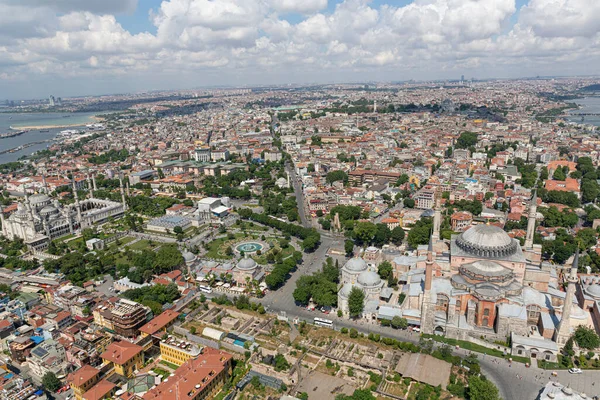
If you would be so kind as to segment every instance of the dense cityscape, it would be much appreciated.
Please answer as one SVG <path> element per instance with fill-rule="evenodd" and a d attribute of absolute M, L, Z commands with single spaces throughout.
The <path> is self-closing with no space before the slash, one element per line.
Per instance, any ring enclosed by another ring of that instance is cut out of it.
<path fill-rule="evenodd" d="M 473 81 L 454 81 L 210 89 L 93 97 L 54 98 L 28 102 L 7 101 L 2 110 L 5 115 L 98 113 L 89 124 L 54 123 L 45 148 L 0 165 L 1 206 L 0 267 L 0 391 L 2 399 L 253 399 L 585 399 L 598 394 L 600 336 L 600 206 L 600 142 L 594 120 L 600 110 L 585 105 L 599 90 L 598 80 L 573 78 Z M 23 137 L 51 128 L 38 121 L 9 128 Z"/>

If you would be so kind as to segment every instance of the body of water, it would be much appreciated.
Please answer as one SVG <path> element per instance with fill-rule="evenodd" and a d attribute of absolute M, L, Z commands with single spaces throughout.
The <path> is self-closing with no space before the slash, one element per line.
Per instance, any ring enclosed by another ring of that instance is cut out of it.
<path fill-rule="evenodd" d="M 596 97 L 587 97 L 580 99 L 573 100 L 573 102 L 581 106 L 580 110 L 574 110 L 573 113 L 595 113 L 600 114 L 600 96 Z M 585 116 L 582 122 L 581 117 L 572 117 L 568 119 L 572 122 L 583 123 L 598 126 L 600 126 L 600 115 L 596 116 Z"/>
<path fill-rule="evenodd" d="M 97 122 L 93 117 L 100 113 L 0 113 L 0 134 L 8 133 L 27 128 L 28 132 L 18 136 L 0 139 L 0 151 L 14 148 L 36 142 L 45 142 L 32 145 L 16 152 L 0 154 L 0 164 L 10 162 L 16 161 L 24 155 L 29 155 L 37 151 L 45 149 L 57 135 L 61 131 L 68 129 L 83 129 L 85 125 Z M 39 131 L 44 129 L 44 133 Z"/>

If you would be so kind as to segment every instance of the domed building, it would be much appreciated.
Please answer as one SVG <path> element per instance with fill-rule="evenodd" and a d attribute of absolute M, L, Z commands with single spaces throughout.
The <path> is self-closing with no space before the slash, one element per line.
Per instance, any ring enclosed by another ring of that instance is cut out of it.
<path fill-rule="evenodd" d="M 536 248 L 522 247 L 519 241 L 509 236 L 504 230 L 497 226 L 480 224 L 450 238 L 446 251 L 434 253 L 432 236 L 425 261 L 418 262 L 415 268 L 409 271 L 404 279 L 407 283 L 402 288 L 405 298 L 401 306 L 403 316 L 413 325 L 420 326 L 423 333 L 443 335 L 463 340 L 484 338 L 490 341 L 512 339 L 514 354 L 535 356 L 554 361 L 558 352 L 556 338 L 560 330 L 562 337 L 585 319 L 585 312 L 577 303 L 572 294 L 560 290 L 556 267 L 547 263 L 537 262 L 528 257 Z M 533 231 L 529 229 L 527 242 Z"/>
<path fill-rule="evenodd" d="M 379 300 L 384 284 L 377 272 L 375 272 L 374 268 L 370 268 L 366 261 L 359 257 L 355 257 L 347 261 L 341 270 L 341 288 L 338 292 L 338 307 L 345 315 L 349 315 L 348 302 L 348 297 L 353 287 L 360 289 L 365 293 L 365 308 L 364 315 L 369 315 L 375 312 L 379 304 Z"/>
<path fill-rule="evenodd" d="M 233 270 L 233 279 L 238 286 L 245 287 L 248 281 L 252 281 L 258 276 L 259 272 L 259 267 L 255 260 L 251 258 L 246 255 L 246 256 L 239 261 Z"/>
<path fill-rule="evenodd" d="M 122 203 L 91 197 L 80 202 L 75 194 L 75 204 L 63 206 L 56 200 L 43 193 L 28 196 L 26 190 L 24 202 L 18 204 L 18 209 L 6 219 L 0 209 L 1 234 L 12 240 L 19 237 L 31 249 L 38 251 L 46 249 L 51 241 L 62 236 L 72 234 L 76 231 L 110 219 L 121 217 L 126 209 L 124 193 Z"/>

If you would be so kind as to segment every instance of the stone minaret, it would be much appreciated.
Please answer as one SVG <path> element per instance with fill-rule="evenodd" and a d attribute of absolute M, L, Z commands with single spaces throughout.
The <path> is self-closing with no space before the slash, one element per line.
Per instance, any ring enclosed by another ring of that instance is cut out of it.
<path fill-rule="evenodd" d="M 433 228 L 432 239 L 436 242 L 440 240 L 441 220 L 442 220 L 441 211 L 441 206 L 439 198 L 435 200 L 435 210 L 433 222 Z"/>
<path fill-rule="evenodd" d="M 0 232 L 3 235 L 5 235 L 5 222 L 4 215 L 3 206 L 4 205 L 0 204 L 0 225 L 1 223 Z"/>
<path fill-rule="evenodd" d="M 69 228 L 70 235 L 74 233 L 72 217 L 71 216 L 71 208 L 72 207 L 68 206 L 65 208 L 67 221 Z"/>
<path fill-rule="evenodd" d="M 44 192 L 47 196 L 49 193 L 49 189 L 47 183 L 45 174 L 42 174 L 42 179 L 44 190 Z"/>
<path fill-rule="evenodd" d="M 130 197 L 130 185 L 128 180 L 126 183 L 126 193 L 127 197 Z"/>
<path fill-rule="evenodd" d="M 555 337 L 554 339 L 561 348 L 571 336 L 570 316 L 573 304 L 573 300 L 575 295 L 576 285 L 578 281 L 578 277 L 579 249 L 578 249 L 574 257 L 573 263 L 570 270 L 570 273 L 567 279 L 568 284 L 561 319 L 558 327 L 555 333 Z"/>
<path fill-rule="evenodd" d="M 527 250 L 533 248 L 535 230 L 537 209 L 537 194 L 535 190 L 530 205 L 528 218 L 527 233 L 526 232 L 525 247 Z"/>
<path fill-rule="evenodd" d="M 76 186 L 75 182 L 75 178 L 73 174 L 72 181 L 72 188 L 74 196 L 77 214 L 77 221 L 81 229 L 82 221 L 82 215 Z"/>
<path fill-rule="evenodd" d="M 120 173 L 119 172 L 120 190 L 123 207 L 124 210 L 127 210 L 127 206 L 125 194 L 123 184 L 122 174 Z"/>
<path fill-rule="evenodd" d="M 93 190 L 96 191 L 97 191 L 97 186 L 95 178 L 95 173 L 92 173 L 92 178 Z"/>
<path fill-rule="evenodd" d="M 432 237 L 430 237 L 425 270 L 425 279 L 423 289 L 423 295 L 421 307 L 421 328 L 424 333 L 431 334 L 434 330 L 434 323 L 435 303 L 431 298 L 431 290 L 432 286 L 434 262 L 433 255 L 433 242 Z"/>
<path fill-rule="evenodd" d="M 90 193 L 90 198 L 94 198 L 94 190 L 89 173 L 86 178 L 87 182 L 88 189 Z"/>

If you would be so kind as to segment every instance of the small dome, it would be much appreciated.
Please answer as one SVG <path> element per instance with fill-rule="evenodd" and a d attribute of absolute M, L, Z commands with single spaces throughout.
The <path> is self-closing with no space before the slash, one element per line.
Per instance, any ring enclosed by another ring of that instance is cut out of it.
<path fill-rule="evenodd" d="M 366 271 L 368 267 L 366 262 L 361 258 L 357 257 L 353 258 L 347 262 L 344 268 L 349 271 L 356 272 Z"/>
<path fill-rule="evenodd" d="M 29 197 L 29 200 L 31 204 L 39 204 L 47 202 L 49 202 L 52 200 L 45 194 L 37 194 Z"/>
<path fill-rule="evenodd" d="M 44 207 L 40 210 L 41 215 L 42 214 L 50 214 L 54 213 L 58 211 L 55 207 L 51 205 L 48 205 Z"/>
<path fill-rule="evenodd" d="M 188 251 L 185 251 L 181 253 L 186 263 L 190 263 L 196 260 L 196 256 L 192 253 Z"/>
<path fill-rule="evenodd" d="M 343 285 L 339 292 L 339 295 L 345 298 L 348 298 L 353 287 L 354 287 L 351 283 L 347 283 Z"/>
<path fill-rule="evenodd" d="M 371 287 L 379 285 L 381 283 L 381 279 L 377 273 L 372 271 L 365 271 L 360 274 L 357 279 L 358 283 L 362 285 L 367 287 Z"/>
<path fill-rule="evenodd" d="M 600 285 L 596 284 L 594 284 L 589 286 L 585 289 L 585 291 L 586 293 L 591 296 L 596 298 L 600 298 Z"/>
<path fill-rule="evenodd" d="M 246 257 L 238 262 L 237 267 L 238 269 L 243 270 L 251 270 L 256 268 L 256 262 L 251 258 Z"/>

